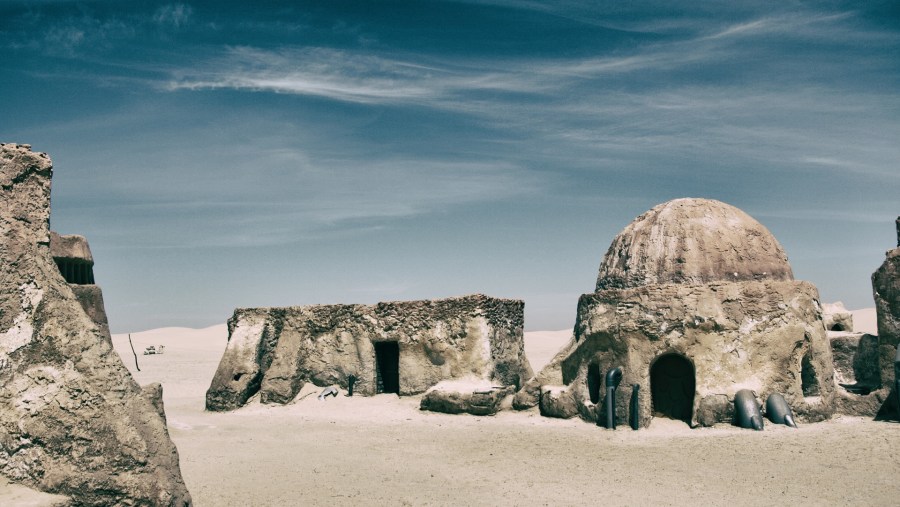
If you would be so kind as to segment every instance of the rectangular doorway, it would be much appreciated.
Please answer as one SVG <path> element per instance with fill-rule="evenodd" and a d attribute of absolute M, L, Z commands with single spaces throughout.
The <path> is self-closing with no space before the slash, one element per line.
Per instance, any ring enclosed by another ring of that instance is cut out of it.
<path fill-rule="evenodd" d="M 399 349 L 398 342 L 374 342 L 376 365 L 376 393 L 392 393 L 399 394 Z"/>

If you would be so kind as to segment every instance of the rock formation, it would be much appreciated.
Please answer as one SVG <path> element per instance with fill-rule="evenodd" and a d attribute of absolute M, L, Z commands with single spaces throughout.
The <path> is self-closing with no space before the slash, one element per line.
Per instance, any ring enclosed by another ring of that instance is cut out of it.
<path fill-rule="evenodd" d="M 835 373 L 835 411 L 844 414 L 862 416 L 874 416 L 882 405 L 887 394 L 881 387 L 879 356 L 878 337 L 870 334 L 854 332 L 852 314 L 839 302 L 832 304 L 823 304 L 823 321 L 827 331 L 826 334 L 831 346 Z"/>
<path fill-rule="evenodd" d="M 815 286 L 794 279 L 784 251 L 767 229 L 740 210 L 721 202 L 702 199 L 679 199 L 656 206 L 626 227 L 613 241 L 601 265 L 596 292 L 580 297 L 573 340 L 516 396 L 514 407 L 525 408 L 539 403 L 543 414 L 568 418 L 576 411 L 582 418 L 594 421 L 604 409 L 601 391 L 604 375 L 612 368 L 623 367 L 622 386 L 639 385 L 639 424 L 646 427 L 656 415 L 706 426 L 732 420 L 735 393 L 745 388 L 754 391 L 761 403 L 770 393 L 782 393 L 801 420 L 822 420 L 833 412 L 833 366 Z M 628 423 L 629 396 L 617 396 L 617 424 Z"/>
<path fill-rule="evenodd" d="M 427 390 L 420 403 L 420 409 L 446 413 L 467 413 L 475 415 L 494 415 L 501 409 L 501 405 L 504 399 L 515 392 L 515 386 L 494 386 L 491 382 L 463 380 L 455 381 L 451 380 L 441 382 Z"/>
<path fill-rule="evenodd" d="M 437 300 L 380 303 L 376 305 L 320 305 L 280 308 L 237 309 L 229 322 L 229 342 L 207 394 L 206 405 L 209 410 L 231 410 L 239 407 L 258 392 L 262 403 L 290 403 L 307 381 L 321 387 L 336 385 L 347 389 L 350 376 L 356 377 L 354 395 L 371 395 L 382 392 L 410 395 L 421 393 L 444 380 L 470 380 L 502 387 L 511 386 L 517 389 L 532 373 L 524 354 L 523 335 L 524 304 L 520 301 L 497 299 L 480 295 Z M 436 399 L 453 390 L 443 389 L 432 396 L 427 408 L 459 406 L 457 393 L 448 395 L 458 400 L 441 402 Z"/>
<path fill-rule="evenodd" d="M 854 385 L 859 387 L 859 391 L 869 391 L 878 389 L 881 385 L 878 351 L 878 337 L 864 333 L 842 332 L 829 332 L 828 336 L 831 346 L 835 372 L 835 380 L 838 385 Z"/>
<path fill-rule="evenodd" d="M 894 360 L 898 344 L 900 340 L 900 216 L 897 220 L 898 234 L 898 247 L 886 252 L 886 258 L 882 265 L 872 275 L 873 294 L 876 308 L 879 345 L 879 352 L 882 384 L 889 385 L 894 381 Z"/>
<path fill-rule="evenodd" d="M 98 326 L 105 335 L 109 335 L 108 321 L 103 300 L 102 290 L 95 284 L 93 270 L 94 262 L 87 239 L 79 235 L 59 235 L 51 230 L 50 235 L 50 249 L 53 259 L 70 288 L 87 314 Z"/>
<path fill-rule="evenodd" d="M 872 276 L 873 293 L 876 306 L 878 333 L 878 351 L 881 381 L 887 397 L 886 402 L 877 415 L 878 419 L 900 420 L 900 393 L 895 382 L 897 372 L 895 370 L 900 339 L 900 217 L 896 219 L 897 235 L 897 248 L 887 251 L 885 260 Z"/>
<path fill-rule="evenodd" d="M 88 317 L 51 257 L 49 222 L 52 163 L 46 155 L 30 151 L 29 145 L 1 144 L 0 149 L 0 234 L 0 416 L 0 473 L 12 481 L 47 492 L 66 495 L 77 505 L 190 505 L 191 501 L 180 473 L 177 450 L 169 438 L 164 420 L 160 415 L 159 386 L 141 390 L 113 350 L 109 337 Z"/>
<path fill-rule="evenodd" d="M 875 416 L 884 402 L 889 391 L 883 387 L 880 375 L 878 337 L 864 333 L 842 332 L 828 331 L 828 335 L 833 355 L 835 375 L 835 412 L 843 414 L 859 416 Z"/>

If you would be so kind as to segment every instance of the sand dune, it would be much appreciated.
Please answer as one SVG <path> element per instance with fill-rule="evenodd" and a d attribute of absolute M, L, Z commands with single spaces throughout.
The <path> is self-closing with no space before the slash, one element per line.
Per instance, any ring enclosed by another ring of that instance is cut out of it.
<path fill-rule="evenodd" d="M 877 317 L 875 308 L 864 308 L 866 309 L 854 310 L 849 310 L 853 317 L 853 326 L 855 332 L 861 332 L 876 335 L 878 334 L 877 327 Z"/>
<path fill-rule="evenodd" d="M 232 413 L 205 413 L 204 395 L 226 344 L 227 329 L 222 325 L 199 330 L 170 328 L 131 334 L 141 371 L 136 371 L 127 335 L 114 335 L 114 346 L 140 383 L 162 382 L 171 436 L 179 449 L 184 477 L 198 506 L 255 505 L 570 505 L 600 502 L 615 505 L 775 505 L 895 505 L 900 491 L 900 461 L 897 457 L 900 425 L 843 417 L 824 423 L 803 425 L 797 430 L 769 424 L 763 433 L 726 426 L 692 430 L 681 422 L 656 419 L 649 429 L 608 431 L 579 420 L 558 420 L 541 417 L 536 411 L 502 412 L 493 418 L 419 412 L 418 397 L 376 396 L 317 399 L 318 388 L 307 388 L 289 406 L 267 406 L 254 402 Z M 526 333 L 526 351 L 536 368 L 547 362 L 571 334 L 567 331 Z M 163 344 L 164 355 L 142 356 L 145 346 Z"/>
<path fill-rule="evenodd" d="M 572 329 L 557 331 L 538 331 L 525 333 L 525 352 L 535 373 L 539 372 L 560 350 L 572 337 L 573 333 Z"/>

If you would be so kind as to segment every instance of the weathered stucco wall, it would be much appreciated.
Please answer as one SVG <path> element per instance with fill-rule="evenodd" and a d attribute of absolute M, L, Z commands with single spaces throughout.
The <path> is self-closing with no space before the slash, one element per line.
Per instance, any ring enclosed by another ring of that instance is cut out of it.
<path fill-rule="evenodd" d="M 258 391 L 262 403 L 286 403 L 292 400 L 307 381 L 319 386 L 338 385 L 346 389 L 350 374 L 358 378 L 353 392 L 365 395 L 376 394 L 376 370 L 375 343 L 396 342 L 399 349 L 399 395 L 420 394 L 443 379 L 478 378 L 518 388 L 532 373 L 524 354 L 523 337 L 524 304 L 520 301 L 499 299 L 478 295 L 438 300 L 380 303 L 376 305 L 319 305 L 283 308 L 237 309 L 229 322 L 229 342 L 207 394 L 207 409 L 228 410 L 239 407 Z"/>
<path fill-rule="evenodd" d="M 537 401 L 536 385 L 553 386 L 540 399 L 543 411 L 551 416 L 570 417 L 577 414 L 588 420 L 596 420 L 602 410 L 603 396 L 595 403 L 591 401 L 588 369 L 599 368 L 599 379 L 614 367 L 622 367 L 624 375 L 617 400 L 617 414 L 620 425 L 626 422 L 631 384 L 640 384 L 640 419 L 642 427 L 650 424 L 652 413 L 651 369 L 657 359 L 668 354 L 677 354 L 687 359 L 693 367 L 695 382 L 690 421 L 694 425 L 710 425 L 721 422 L 732 422 L 734 394 L 741 389 L 752 389 L 763 402 L 769 393 L 782 393 L 803 420 L 819 420 L 831 416 L 833 399 L 833 370 L 831 352 L 819 314 L 816 288 L 807 282 L 764 281 L 697 285 L 657 285 L 633 289 L 609 290 L 583 295 L 579 302 L 574 341 L 540 373 L 531 387 Z M 808 359 L 806 397 L 804 392 L 803 357 Z M 523 407 L 528 405 L 524 393 L 517 400 Z"/>
<path fill-rule="evenodd" d="M 767 279 L 792 280 L 793 274 L 782 246 L 764 226 L 738 208 L 716 200 L 693 198 L 668 200 L 637 217 L 616 236 L 604 257 L 599 268 L 596 290 L 617 289 L 667 283 L 696 284 L 725 281 L 730 282 Z"/>

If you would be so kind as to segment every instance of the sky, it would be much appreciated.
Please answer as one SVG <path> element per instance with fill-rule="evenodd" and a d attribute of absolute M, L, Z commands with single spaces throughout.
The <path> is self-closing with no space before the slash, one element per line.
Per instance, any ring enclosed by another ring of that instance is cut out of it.
<path fill-rule="evenodd" d="M 615 235 L 639 214 L 664 201 L 685 196 L 718 199 L 742 209 L 766 226 L 786 249 L 796 278 L 816 283 L 823 302 L 843 301 L 850 310 L 874 306 L 870 277 L 896 242 L 895 222 L 900 209 L 900 2 L 831 2 L 413 1 L 237 2 L 0 2 L 0 141 L 27 143 L 54 159 L 51 228 L 88 237 L 113 333 L 169 326 L 205 327 L 227 321 L 235 308 L 424 299 L 478 293 L 525 300 L 525 330 L 572 328 L 579 295 L 593 291 L 600 262 Z"/>

